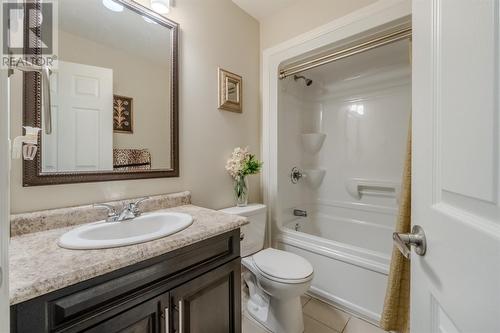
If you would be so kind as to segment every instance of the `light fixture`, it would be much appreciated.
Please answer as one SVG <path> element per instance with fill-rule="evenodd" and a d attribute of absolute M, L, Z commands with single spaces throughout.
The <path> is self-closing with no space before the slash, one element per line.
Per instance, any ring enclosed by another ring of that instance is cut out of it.
<path fill-rule="evenodd" d="M 166 14 L 170 12 L 170 0 L 151 0 L 151 8 L 155 11 L 161 14 Z"/>
<path fill-rule="evenodd" d="M 108 9 L 115 12 L 122 12 L 124 9 L 123 5 L 120 4 L 112 0 L 102 0 L 103 5 Z"/>

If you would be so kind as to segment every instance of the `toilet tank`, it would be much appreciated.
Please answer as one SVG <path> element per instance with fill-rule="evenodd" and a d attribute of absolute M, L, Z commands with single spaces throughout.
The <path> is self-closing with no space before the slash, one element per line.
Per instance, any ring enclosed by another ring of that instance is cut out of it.
<path fill-rule="evenodd" d="M 251 204 L 244 207 L 231 207 L 220 211 L 224 213 L 243 216 L 248 218 L 249 223 L 241 228 L 243 239 L 241 242 L 241 257 L 245 257 L 253 254 L 263 249 L 265 240 L 266 226 L 267 215 L 266 210 L 266 206 L 261 204 Z"/>

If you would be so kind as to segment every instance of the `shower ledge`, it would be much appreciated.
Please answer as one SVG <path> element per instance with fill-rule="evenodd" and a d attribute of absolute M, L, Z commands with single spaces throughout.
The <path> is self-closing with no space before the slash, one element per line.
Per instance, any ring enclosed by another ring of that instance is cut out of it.
<path fill-rule="evenodd" d="M 321 149 L 326 138 L 326 134 L 322 133 L 303 133 L 301 136 L 303 146 L 305 151 L 313 154 L 318 153 Z"/>
<path fill-rule="evenodd" d="M 326 174 L 326 170 L 324 169 L 305 169 L 304 172 L 306 176 L 306 180 L 308 184 L 311 188 L 316 189 L 321 185 Z"/>

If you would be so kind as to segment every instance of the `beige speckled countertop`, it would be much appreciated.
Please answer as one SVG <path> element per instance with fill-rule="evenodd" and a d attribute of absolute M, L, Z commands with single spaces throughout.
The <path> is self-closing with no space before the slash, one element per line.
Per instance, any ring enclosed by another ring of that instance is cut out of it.
<path fill-rule="evenodd" d="M 57 245 L 57 241 L 60 236 L 76 226 L 67 227 L 31 233 L 11 238 L 10 249 L 10 304 L 16 304 L 39 296 L 92 278 L 166 253 L 238 228 L 247 223 L 245 218 L 226 214 L 212 210 L 190 205 L 185 205 L 161 210 L 158 211 L 184 212 L 193 216 L 194 222 L 190 227 L 176 234 L 150 242 L 124 247 L 100 250 L 69 250 L 61 248 Z"/>

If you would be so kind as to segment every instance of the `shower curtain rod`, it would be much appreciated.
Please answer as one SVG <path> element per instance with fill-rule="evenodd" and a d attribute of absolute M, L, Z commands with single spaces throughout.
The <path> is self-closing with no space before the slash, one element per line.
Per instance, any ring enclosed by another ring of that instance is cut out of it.
<path fill-rule="evenodd" d="M 402 29 L 395 31 L 389 33 L 378 37 L 344 49 L 334 51 L 331 53 L 327 54 L 315 59 L 305 61 L 280 70 L 279 77 L 281 79 L 294 75 L 303 71 L 307 70 L 342 59 L 370 50 L 411 37 L 412 35 L 412 27 L 407 27 Z"/>

